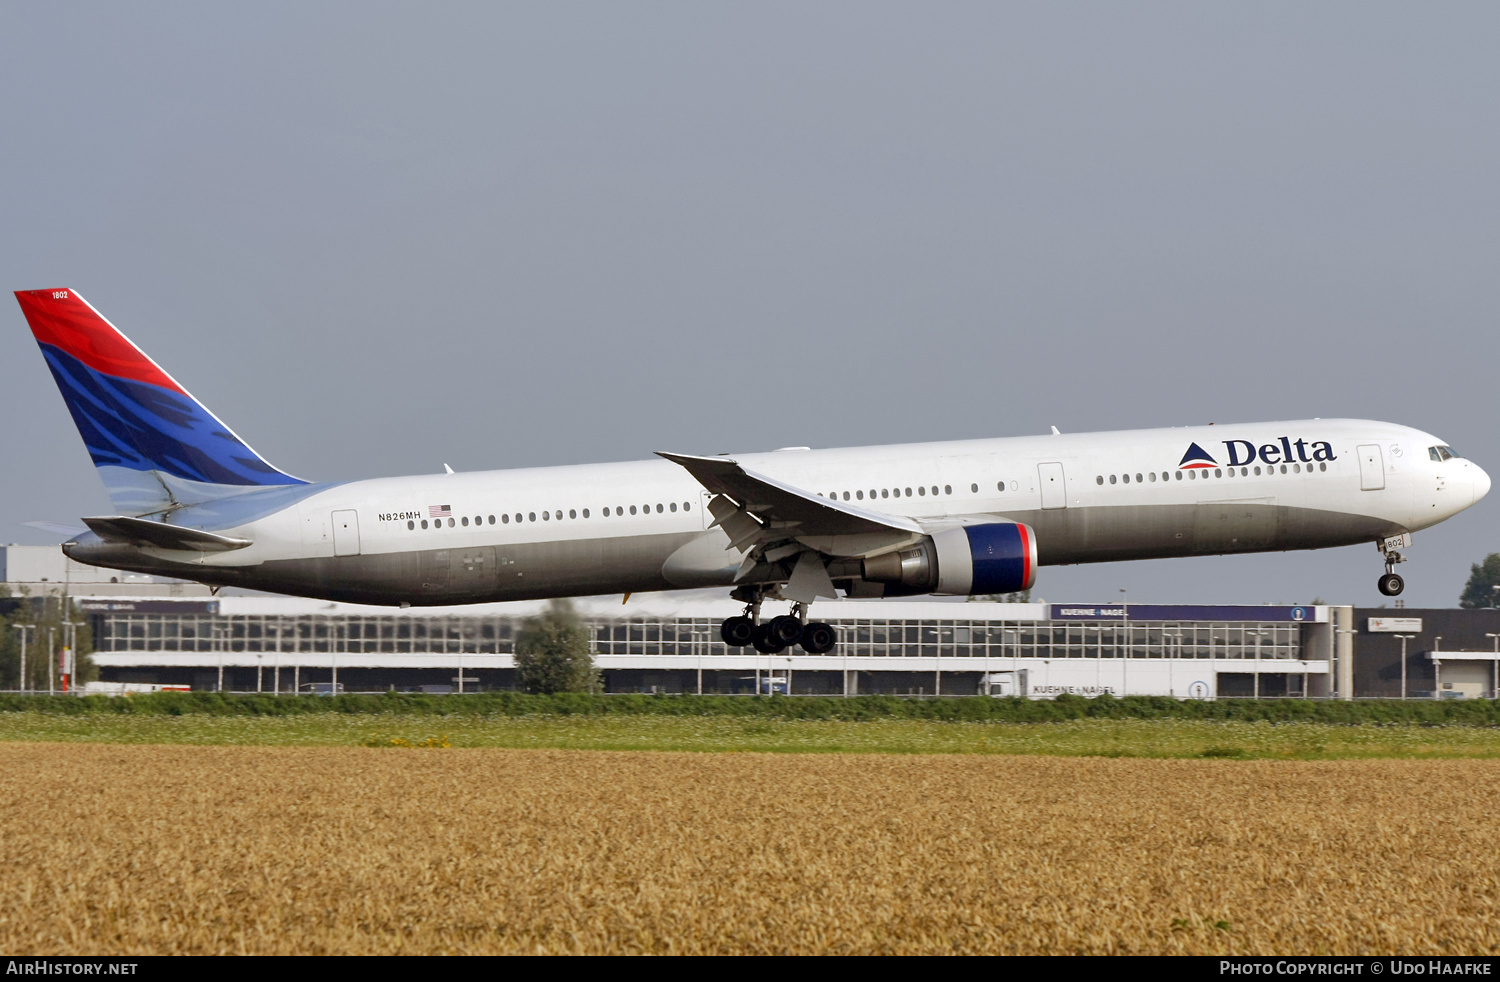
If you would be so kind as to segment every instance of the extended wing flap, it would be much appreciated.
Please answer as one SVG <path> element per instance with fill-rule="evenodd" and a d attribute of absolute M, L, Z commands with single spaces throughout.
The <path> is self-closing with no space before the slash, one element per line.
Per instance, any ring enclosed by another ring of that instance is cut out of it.
<path fill-rule="evenodd" d="M 144 519 L 122 516 L 83 518 L 84 523 L 97 535 L 104 540 L 136 545 L 151 545 L 163 549 L 202 552 L 221 552 L 243 548 L 252 544 L 251 540 L 195 529 L 181 527 Z"/>
<path fill-rule="evenodd" d="M 733 459 L 725 457 L 704 457 L 658 452 L 659 456 L 683 466 L 710 492 L 726 495 L 738 502 L 743 509 L 778 527 L 784 528 L 799 538 L 806 536 L 845 536 L 887 533 L 920 534 L 923 530 L 921 526 L 903 517 L 868 511 L 826 498 L 746 469 Z"/>

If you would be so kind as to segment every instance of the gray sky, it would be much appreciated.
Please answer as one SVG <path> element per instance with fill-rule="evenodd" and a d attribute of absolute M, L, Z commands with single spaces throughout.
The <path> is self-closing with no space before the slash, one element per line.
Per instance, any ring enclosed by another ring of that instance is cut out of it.
<path fill-rule="evenodd" d="M 658 449 L 700 452 L 862 444 L 1322 416 L 1383 418 L 1433 431 L 1500 476 L 1494 324 L 1500 303 L 1500 8 L 1493 4 L 816 4 L 8 4 L 0 6 L 0 263 L 7 289 L 76 288 L 272 462 L 302 478 L 329 479 L 641 458 Z M 15 523 L 107 513 L 109 505 L 17 306 L 0 305 L 0 541 L 57 542 Z M 1374 545 L 1319 552 L 1042 569 L 1036 593 L 1052 600 L 1195 602 L 1380 602 Z M 1417 539 L 1403 572 L 1409 606 L 1452 606 L 1473 562 L 1499 547 L 1496 495 Z"/>

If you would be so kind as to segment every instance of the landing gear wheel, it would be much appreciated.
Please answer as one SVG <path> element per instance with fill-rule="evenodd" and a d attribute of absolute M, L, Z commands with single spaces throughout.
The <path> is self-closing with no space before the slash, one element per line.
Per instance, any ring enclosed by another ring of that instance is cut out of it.
<path fill-rule="evenodd" d="M 764 654 L 777 654 L 785 649 L 786 644 L 777 644 L 769 635 L 769 625 L 765 624 L 755 625 L 752 641 L 753 648 Z"/>
<path fill-rule="evenodd" d="M 802 629 L 800 645 L 807 654 L 823 654 L 832 650 L 837 642 L 837 633 L 831 625 L 819 622 L 806 624 Z"/>
<path fill-rule="evenodd" d="M 751 645 L 756 626 L 750 617 L 743 616 L 735 616 L 722 621 L 720 633 L 721 638 L 726 645 L 732 647 L 743 647 Z"/>
<path fill-rule="evenodd" d="M 803 627 L 799 618 L 788 615 L 782 615 L 774 618 L 768 624 L 767 636 L 768 640 L 779 645 L 782 649 L 797 644 L 802 637 Z"/>
<path fill-rule="evenodd" d="M 1400 595 L 1404 588 L 1404 579 L 1396 573 L 1386 573 L 1380 577 L 1377 584 L 1379 591 L 1382 595 L 1394 597 Z"/>

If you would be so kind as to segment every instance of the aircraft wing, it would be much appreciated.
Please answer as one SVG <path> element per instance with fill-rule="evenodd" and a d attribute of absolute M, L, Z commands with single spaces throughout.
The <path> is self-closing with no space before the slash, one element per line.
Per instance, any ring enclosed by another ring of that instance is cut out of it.
<path fill-rule="evenodd" d="M 220 552 L 243 548 L 252 544 L 252 540 L 137 518 L 121 516 L 83 518 L 84 523 L 103 540 L 138 545 L 146 544 L 165 549 L 204 552 Z"/>
<path fill-rule="evenodd" d="M 747 469 L 729 457 L 704 457 L 658 452 L 659 456 L 683 466 L 710 492 L 733 499 L 741 509 L 761 520 L 768 529 L 785 529 L 787 537 L 865 536 L 899 533 L 903 537 L 924 532 L 920 524 L 903 517 L 870 511 L 826 498 Z"/>

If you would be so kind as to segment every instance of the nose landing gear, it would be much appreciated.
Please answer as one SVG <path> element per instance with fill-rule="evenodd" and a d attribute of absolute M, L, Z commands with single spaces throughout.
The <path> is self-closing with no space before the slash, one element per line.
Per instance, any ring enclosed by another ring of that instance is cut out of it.
<path fill-rule="evenodd" d="M 1404 588 L 1404 581 L 1402 577 L 1394 572 L 1395 564 L 1407 561 L 1401 553 L 1392 549 L 1383 551 L 1385 559 L 1385 573 L 1377 580 L 1377 588 L 1382 595 L 1392 597 L 1400 595 Z"/>

